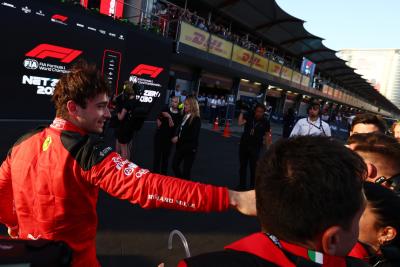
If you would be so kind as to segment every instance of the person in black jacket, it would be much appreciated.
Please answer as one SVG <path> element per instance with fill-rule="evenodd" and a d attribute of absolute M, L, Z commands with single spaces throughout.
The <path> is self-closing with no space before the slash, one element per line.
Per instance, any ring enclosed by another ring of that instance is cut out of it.
<path fill-rule="evenodd" d="M 172 146 L 172 142 L 171 140 L 174 136 L 176 132 L 177 128 L 180 124 L 182 120 L 182 114 L 178 108 L 179 102 L 179 98 L 175 96 L 171 98 L 171 103 L 170 107 L 166 107 L 159 115 L 157 119 L 157 129 L 154 138 L 154 145 L 153 172 L 162 174 L 167 175 L 168 163 L 169 158 Z"/>
<path fill-rule="evenodd" d="M 382 267 L 400 266 L 400 215 L 398 211 L 400 210 L 400 197 L 393 191 L 376 184 L 368 182 L 364 184 L 364 190 L 367 200 L 367 207 L 360 220 L 359 242 L 349 255 L 367 261 L 371 266 Z"/>
<path fill-rule="evenodd" d="M 259 156 L 264 143 L 266 147 L 271 141 L 270 137 L 271 133 L 269 120 L 265 116 L 266 107 L 260 103 L 255 106 L 253 112 L 245 114 L 241 112 L 238 119 L 239 126 L 244 126 L 244 131 L 240 140 L 239 155 L 240 166 L 239 173 L 240 179 L 238 188 L 242 190 L 246 188 L 247 167 L 249 164 L 250 174 L 250 186 L 253 190 L 254 186 L 256 163 L 259 157 Z"/>
<path fill-rule="evenodd" d="M 181 124 L 178 128 L 177 135 L 172 138 L 172 142 L 176 144 L 176 149 L 175 154 L 173 160 L 172 167 L 176 177 L 182 178 L 190 180 L 191 176 L 191 170 L 195 157 L 197 151 L 199 135 L 201 126 L 201 122 L 200 118 L 198 102 L 194 96 L 190 96 L 185 99 L 184 105 L 184 110 L 185 114 Z M 181 169 L 181 164 L 183 161 L 183 169 Z"/>
<path fill-rule="evenodd" d="M 296 124 L 296 119 L 295 112 L 293 108 L 289 108 L 287 112 L 284 117 L 283 122 L 283 128 L 282 137 L 284 138 L 288 138 L 293 129 L 295 124 Z"/>

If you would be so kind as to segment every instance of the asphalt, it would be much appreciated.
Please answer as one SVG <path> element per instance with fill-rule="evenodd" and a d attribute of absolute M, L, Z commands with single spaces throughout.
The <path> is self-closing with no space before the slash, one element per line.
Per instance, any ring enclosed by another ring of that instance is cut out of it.
<path fill-rule="evenodd" d="M 256 218 L 244 216 L 233 210 L 221 213 L 189 213 L 166 210 L 145 210 L 128 202 L 114 199 L 101 191 L 98 202 L 98 213 L 99 221 L 97 239 L 97 253 L 102 266 L 158 266 L 162 261 L 168 266 L 176 266 L 179 260 L 185 257 L 185 253 L 182 243 L 175 237 L 172 251 L 167 248 L 169 233 L 175 229 L 181 231 L 187 239 L 191 255 L 195 255 L 210 251 L 221 250 L 224 246 L 260 229 Z M 200 135 L 200 145 L 192 172 L 195 181 L 234 188 L 238 185 L 238 148 L 240 128 L 232 127 L 233 136 L 229 138 L 222 137 L 222 132 L 213 132 L 209 124 L 204 123 Z M 134 153 L 134 162 L 142 167 L 151 168 L 152 164 L 153 138 L 155 123 L 146 123 L 143 128 L 136 135 L 133 147 Z M 0 160 L 4 158 L 9 147 L 15 142 L 17 138 L 29 129 L 35 128 L 38 124 L 37 122 L 0 122 Z M 112 144 L 112 132 L 109 131 L 107 140 Z M 1 234 L 5 234 L 4 227 Z M 278 133 L 273 135 L 278 138 Z"/>

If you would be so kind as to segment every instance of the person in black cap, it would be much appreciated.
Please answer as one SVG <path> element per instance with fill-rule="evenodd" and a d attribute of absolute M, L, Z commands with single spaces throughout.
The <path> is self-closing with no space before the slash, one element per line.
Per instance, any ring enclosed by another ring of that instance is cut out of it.
<path fill-rule="evenodd" d="M 314 100 L 307 109 L 308 117 L 299 120 L 294 127 L 289 137 L 298 136 L 304 136 L 308 135 L 315 136 L 331 136 L 331 131 L 328 123 L 324 122 L 321 118 L 320 104 Z"/>

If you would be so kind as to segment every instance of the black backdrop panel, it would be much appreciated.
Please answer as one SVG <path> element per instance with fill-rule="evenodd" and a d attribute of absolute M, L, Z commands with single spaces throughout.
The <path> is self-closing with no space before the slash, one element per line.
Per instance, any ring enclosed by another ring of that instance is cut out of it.
<path fill-rule="evenodd" d="M 103 71 L 105 76 L 114 92 L 121 88 L 124 81 L 130 79 L 141 84 L 143 94 L 140 98 L 143 109 L 147 111 L 149 118 L 154 118 L 163 101 L 168 79 L 169 63 L 172 50 L 172 43 L 157 36 L 137 30 L 130 26 L 113 21 L 111 18 L 92 13 L 77 6 L 71 6 L 48 0 L 10 0 L 0 3 L 0 23 L 3 37 L 0 46 L 2 53 L 2 59 L 0 70 L 0 79 L 2 83 L 0 113 L 0 119 L 30 119 L 35 120 L 50 119 L 54 117 L 54 111 L 50 99 L 55 84 L 60 76 L 68 70 L 70 66 L 80 58 L 96 64 Z"/>

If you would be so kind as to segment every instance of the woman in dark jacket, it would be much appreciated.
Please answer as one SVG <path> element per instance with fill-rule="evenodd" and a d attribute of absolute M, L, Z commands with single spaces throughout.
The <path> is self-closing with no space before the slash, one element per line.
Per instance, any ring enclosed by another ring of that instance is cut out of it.
<path fill-rule="evenodd" d="M 182 178 L 190 180 L 191 176 L 191 169 L 194 161 L 198 146 L 198 142 L 201 125 L 199 110 L 199 106 L 197 101 L 195 97 L 191 96 L 187 97 L 184 103 L 184 110 L 185 114 L 181 124 L 178 128 L 177 134 L 172 140 L 173 143 L 176 143 L 176 151 L 173 160 L 172 167 L 176 177 Z M 183 161 L 183 169 L 180 168 Z"/>
<path fill-rule="evenodd" d="M 371 183 L 364 183 L 364 189 L 367 200 L 367 205 L 359 223 L 359 241 L 353 249 L 349 255 L 364 260 L 374 267 L 389 267 L 400 266 L 400 196 L 391 190 L 379 185 Z"/>

